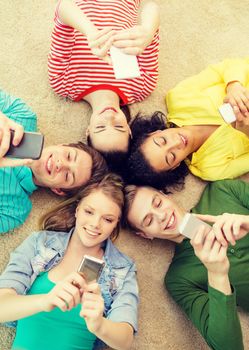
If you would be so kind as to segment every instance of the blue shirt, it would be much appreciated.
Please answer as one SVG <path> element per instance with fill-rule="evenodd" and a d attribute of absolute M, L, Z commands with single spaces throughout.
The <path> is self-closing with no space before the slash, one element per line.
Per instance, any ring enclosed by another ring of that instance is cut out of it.
<path fill-rule="evenodd" d="M 48 271 L 58 264 L 62 260 L 69 242 L 73 229 L 69 232 L 64 232 L 42 231 L 34 233 L 27 238 L 16 250 L 11 253 L 10 260 L 4 272 L 0 277 L 0 288 L 12 288 L 19 294 L 23 295 L 27 293 L 35 279 L 41 272 Z M 105 266 L 98 281 L 100 286 L 105 305 L 104 316 L 109 319 L 115 322 L 124 322 L 128 323 L 137 331 L 138 288 L 136 280 L 136 270 L 135 265 L 131 259 L 122 253 L 114 246 L 110 240 L 107 240 L 105 246 L 104 261 L 105 259 Z"/>
<path fill-rule="evenodd" d="M 25 166 L 12 168 L 10 167 L 0 168 L 0 233 L 6 232 L 20 225 L 25 221 L 31 210 L 32 206 L 29 197 L 37 188 L 33 181 L 31 169 Z M 21 99 L 10 96 L 7 93 L 0 89 L 0 111 L 12 120 L 22 125 L 25 131 L 37 131 L 37 120 L 36 116 L 32 111 Z"/>

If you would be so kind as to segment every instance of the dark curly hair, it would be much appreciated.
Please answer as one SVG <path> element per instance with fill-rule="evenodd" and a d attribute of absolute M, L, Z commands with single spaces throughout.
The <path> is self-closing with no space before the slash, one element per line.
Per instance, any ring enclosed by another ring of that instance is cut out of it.
<path fill-rule="evenodd" d="M 128 148 L 126 151 L 113 150 L 109 151 L 104 151 L 98 150 L 98 151 L 104 158 L 107 164 L 110 171 L 118 174 L 124 177 L 126 176 L 126 164 L 128 155 L 130 152 L 130 144 L 131 138 L 129 135 Z M 130 123 L 131 117 L 130 111 L 128 106 L 126 105 L 120 107 L 125 116 L 127 120 L 128 124 Z M 94 147 L 91 139 L 89 135 L 87 137 L 87 144 L 92 147 Z"/>
<path fill-rule="evenodd" d="M 158 172 L 153 169 L 148 162 L 141 151 L 141 147 L 150 133 L 159 130 L 163 130 L 167 128 L 165 115 L 161 112 L 158 111 L 153 114 L 151 118 L 144 116 L 137 115 L 131 125 L 131 129 L 133 137 L 131 147 L 130 154 L 127 163 L 129 184 L 130 183 L 137 185 L 148 185 L 158 189 L 164 189 L 169 186 L 173 186 L 179 189 L 184 185 L 184 180 L 188 172 L 188 167 L 183 160 L 178 167 L 172 170 L 167 170 Z"/>

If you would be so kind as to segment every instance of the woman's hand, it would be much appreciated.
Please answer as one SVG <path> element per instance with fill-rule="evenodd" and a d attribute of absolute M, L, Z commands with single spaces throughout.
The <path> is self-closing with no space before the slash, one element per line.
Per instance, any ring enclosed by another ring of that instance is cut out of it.
<path fill-rule="evenodd" d="M 154 35 L 154 33 L 151 37 L 151 32 L 145 28 L 141 25 L 136 25 L 131 28 L 122 30 L 116 33 L 113 37 L 113 45 L 120 49 L 125 53 L 133 55 L 137 55 L 141 54 L 144 50 L 151 42 Z"/>
<path fill-rule="evenodd" d="M 57 307 L 62 311 L 68 311 L 70 310 L 81 302 L 81 298 L 84 288 L 86 284 L 84 279 L 79 273 L 75 272 L 69 275 L 63 280 L 57 283 L 53 289 L 48 293 L 42 296 L 41 303 L 42 310 L 48 312 L 52 310 Z"/>
<path fill-rule="evenodd" d="M 230 104 L 233 108 L 237 120 L 236 123 L 236 128 L 238 123 L 239 128 L 240 127 L 245 126 L 249 126 L 249 90 L 244 87 L 241 83 L 236 81 L 237 82 L 231 82 L 227 87 L 227 94 L 224 99 L 225 104 L 226 103 L 230 103 Z"/>
<path fill-rule="evenodd" d="M 1 112 L 0 113 L 0 167 L 5 167 L 10 166 L 12 167 L 17 166 L 21 166 L 30 164 L 33 161 L 29 159 L 20 159 L 16 160 L 8 158 L 4 158 L 5 155 L 8 151 L 10 146 L 11 140 L 11 130 L 14 131 L 14 134 L 12 142 L 13 145 L 16 146 L 21 142 L 23 135 L 24 132 L 23 127 L 10 119 Z"/>
<path fill-rule="evenodd" d="M 89 283 L 84 289 L 84 291 L 81 302 L 82 302 L 82 306 L 80 314 L 85 320 L 89 331 L 93 333 L 95 333 L 99 331 L 102 325 L 103 321 L 104 305 L 104 301 L 101 295 L 100 288 L 98 284 L 96 283 Z"/>
<path fill-rule="evenodd" d="M 208 231 L 205 227 L 201 227 L 197 232 L 193 239 L 192 238 L 191 243 L 194 249 L 195 254 L 200 260 L 204 265 L 207 268 L 208 272 L 217 275 L 224 276 L 228 274 L 229 268 L 229 261 L 227 257 L 227 250 L 228 244 L 225 246 L 221 245 L 219 241 L 217 240 L 215 235 L 213 231 Z"/>
<path fill-rule="evenodd" d="M 217 216 L 207 215 L 203 215 L 197 214 L 196 216 L 203 220 L 214 224 L 212 230 L 215 235 L 216 239 L 225 247 L 229 243 L 235 246 L 236 240 L 243 238 L 249 231 L 249 216 L 245 215 L 233 214 L 224 213 L 224 214 Z"/>
<path fill-rule="evenodd" d="M 111 64 L 111 60 L 108 54 L 108 52 L 112 44 L 114 38 L 114 34 L 116 33 L 112 28 L 108 27 L 104 28 L 105 29 L 91 31 L 87 36 L 88 44 L 91 49 L 92 53 L 96 56 L 107 62 L 109 64 Z"/>

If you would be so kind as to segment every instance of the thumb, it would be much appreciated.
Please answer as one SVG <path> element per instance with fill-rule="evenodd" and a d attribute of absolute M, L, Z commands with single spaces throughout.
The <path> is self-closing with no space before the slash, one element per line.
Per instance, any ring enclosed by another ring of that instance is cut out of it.
<path fill-rule="evenodd" d="M 30 166 L 32 164 L 33 160 L 31 159 L 17 159 L 7 158 L 3 158 L 1 159 L 0 160 L 0 167 L 9 167 L 26 166 Z"/>
<path fill-rule="evenodd" d="M 196 217 L 204 221 L 206 221 L 212 223 L 216 222 L 217 218 L 217 216 L 210 215 L 200 214 L 194 214 Z"/>

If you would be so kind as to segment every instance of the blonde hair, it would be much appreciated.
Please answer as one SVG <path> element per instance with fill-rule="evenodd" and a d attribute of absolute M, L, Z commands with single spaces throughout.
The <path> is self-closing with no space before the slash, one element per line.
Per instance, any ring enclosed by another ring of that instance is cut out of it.
<path fill-rule="evenodd" d="M 47 213 L 41 218 L 40 223 L 41 228 L 45 230 L 62 231 L 68 231 L 75 226 L 75 222 L 76 220 L 75 215 L 76 209 L 82 199 L 86 198 L 88 196 L 94 191 L 100 190 L 117 205 L 120 209 L 121 214 L 124 203 L 123 182 L 121 177 L 113 173 L 109 173 L 99 182 L 92 183 L 84 188 L 80 191 L 75 196 L 64 201 L 58 205 L 53 209 Z M 118 236 L 120 228 L 120 223 L 119 221 L 110 238 L 114 241 Z"/>

